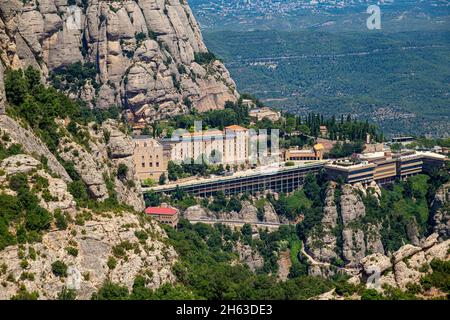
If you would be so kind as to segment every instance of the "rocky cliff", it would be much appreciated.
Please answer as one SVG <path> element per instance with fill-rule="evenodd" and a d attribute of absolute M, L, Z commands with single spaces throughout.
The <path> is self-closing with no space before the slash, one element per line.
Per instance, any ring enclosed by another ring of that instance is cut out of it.
<path fill-rule="evenodd" d="M 436 193 L 435 198 L 432 204 L 432 209 L 434 230 L 439 236 L 441 240 L 450 239 L 450 212 L 449 208 L 450 190 L 450 184 L 448 183 L 442 186 Z"/>
<path fill-rule="evenodd" d="M 253 204 L 248 201 L 242 201 L 242 208 L 239 213 L 234 211 L 228 212 L 223 212 L 215 213 L 206 208 L 204 208 L 198 205 L 190 207 L 185 210 L 183 214 L 184 218 L 191 220 L 211 219 L 215 219 L 233 221 L 242 221 L 248 223 L 256 223 L 260 222 L 258 218 L 258 210 Z M 273 223 L 280 223 L 279 218 L 275 211 L 273 207 L 269 202 L 265 202 L 262 208 L 264 213 L 264 217 L 262 222 Z"/>
<path fill-rule="evenodd" d="M 5 108 L 5 100 L 6 100 L 4 88 L 3 71 L 3 66 L 0 60 L 0 115 L 4 114 Z"/>
<path fill-rule="evenodd" d="M 36 196 L 39 216 L 35 216 L 33 221 L 28 218 L 29 212 L 16 215 L 25 217 L 17 220 L 5 214 L 8 232 L 2 234 L 0 256 L 0 281 L 2 285 L 0 292 L 0 299 L 9 299 L 21 291 L 37 293 L 40 299 L 55 299 L 64 288 L 75 290 L 77 299 L 88 299 L 108 280 L 124 285 L 130 289 L 137 275 L 146 277 L 148 288 L 158 288 L 162 283 L 173 282 L 175 278 L 171 270 L 177 258 L 175 251 L 164 242 L 165 233 L 154 221 L 140 213 L 125 209 L 98 212 L 85 208 L 78 208 L 66 182 L 57 176 L 50 173 L 40 161 L 28 154 L 19 154 L 4 159 L 0 164 L 0 186 L 3 205 L 8 208 L 14 203 L 11 197 L 20 196 L 20 191 L 11 190 L 11 179 L 19 174 L 27 176 L 26 185 L 29 192 L 27 199 Z M 47 220 L 46 224 L 41 226 L 39 231 L 34 230 L 40 219 Z M 23 218 L 27 220 L 24 231 L 18 231 L 25 226 L 19 226 Z M 19 244 L 9 240 L 17 237 Z M 31 234 L 35 235 L 34 241 L 28 238 Z M 56 271 L 55 263 L 60 265 Z"/>
<path fill-rule="evenodd" d="M 103 284 L 107 279 L 126 286 L 130 291 L 136 275 L 144 275 L 148 280 L 148 288 L 156 288 L 167 282 L 172 282 L 176 279 L 172 273 L 171 268 L 177 257 L 175 251 L 159 240 L 150 236 L 144 241 L 140 240 L 136 235 L 149 234 L 160 234 L 164 232 L 153 222 L 144 220 L 133 214 L 124 213 L 120 216 L 94 216 L 92 220 L 87 222 L 82 226 L 72 225 L 66 230 L 59 230 L 55 228 L 43 236 L 42 242 L 28 245 L 17 245 L 8 247 L 0 252 L 0 261 L 2 261 L 2 270 L 0 277 L 3 286 L 0 292 L 0 299 L 10 299 L 24 285 L 28 292 L 37 292 L 40 299 L 55 299 L 64 287 L 75 290 L 78 299 L 89 299 Z M 54 274 L 52 270 L 52 264 L 57 261 L 62 261 L 67 267 L 67 274 L 63 277 Z M 126 248 L 124 253 L 118 251 L 123 247 Z M 116 261 L 115 265 L 107 261 Z M 23 261 L 27 261 L 26 267 Z"/>
<path fill-rule="evenodd" d="M 315 262 L 310 266 L 310 273 L 316 275 L 328 276 L 333 274 L 340 268 L 344 268 L 347 273 L 359 268 L 360 261 L 367 255 L 373 253 L 384 253 L 384 249 L 381 240 L 380 231 L 381 225 L 361 223 L 361 219 L 366 215 L 366 209 L 362 199 L 362 194 L 370 191 L 377 196 L 379 195 L 379 189 L 377 185 L 373 184 L 368 187 L 344 185 L 340 188 L 331 182 L 326 192 L 325 205 L 323 209 L 323 216 L 320 224 L 314 228 L 305 243 L 305 250 Z"/>
<path fill-rule="evenodd" d="M 66 86 L 67 90 L 86 101 L 92 107 L 107 108 L 116 104 L 131 110 L 130 116 L 143 118 L 149 121 L 186 112 L 192 105 L 200 111 L 222 108 L 227 100 L 235 101 L 238 95 L 233 81 L 223 64 L 209 55 L 196 21 L 186 1 L 182 0 L 87 1 L 75 0 L 42 0 L 38 1 L 0 0 L 0 56 L 5 65 L 17 68 L 32 66 L 41 70 L 44 77 L 54 76 L 78 60 L 82 65 L 89 63 L 95 74 L 85 78 L 77 83 L 78 87 Z"/>
<path fill-rule="evenodd" d="M 427 267 L 433 259 L 437 259 L 447 261 L 449 257 L 450 240 L 438 243 L 438 234 L 435 233 L 428 237 L 421 246 L 416 246 L 409 244 L 402 247 L 390 256 L 387 256 L 379 253 L 366 256 L 361 262 L 363 272 L 360 276 L 363 280 L 372 275 L 375 271 L 380 273 L 379 284 L 382 287 L 384 283 L 394 287 L 398 287 L 404 290 L 408 283 L 416 283 L 425 275 L 430 271 Z"/>

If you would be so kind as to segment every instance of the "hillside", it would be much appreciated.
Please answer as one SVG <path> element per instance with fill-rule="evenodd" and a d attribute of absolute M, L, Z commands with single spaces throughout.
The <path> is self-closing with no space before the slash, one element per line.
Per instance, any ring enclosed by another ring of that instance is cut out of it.
<path fill-rule="evenodd" d="M 435 31 L 431 32 L 423 31 L 396 33 L 371 33 L 367 32 L 347 33 L 312 32 L 308 31 L 294 32 L 271 31 L 237 32 L 225 31 L 204 33 L 210 49 L 223 59 L 237 83 L 240 91 L 254 94 L 270 105 L 301 115 L 311 112 L 318 112 L 337 115 L 349 113 L 360 119 L 367 119 L 380 125 L 387 134 L 397 134 L 402 133 L 419 135 L 448 136 L 450 131 L 448 118 L 450 114 L 448 99 L 449 92 L 450 63 L 449 59 L 450 39 L 448 32 Z"/>

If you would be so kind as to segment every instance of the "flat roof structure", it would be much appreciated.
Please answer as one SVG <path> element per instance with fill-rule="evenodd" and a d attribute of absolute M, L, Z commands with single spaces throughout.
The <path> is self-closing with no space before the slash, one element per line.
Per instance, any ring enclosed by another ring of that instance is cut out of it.
<path fill-rule="evenodd" d="M 303 185 L 303 180 L 308 173 L 317 174 L 323 169 L 325 161 L 317 162 L 309 164 L 305 164 L 289 167 L 269 167 L 239 172 L 232 176 L 216 177 L 184 182 L 178 184 L 174 183 L 167 185 L 152 187 L 143 189 L 144 192 L 151 191 L 158 193 L 171 193 L 178 187 L 187 193 L 199 196 L 210 196 L 220 191 L 228 195 L 248 192 L 252 193 L 257 192 L 262 192 L 269 190 L 276 192 L 290 192 L 298 188 Z"/>

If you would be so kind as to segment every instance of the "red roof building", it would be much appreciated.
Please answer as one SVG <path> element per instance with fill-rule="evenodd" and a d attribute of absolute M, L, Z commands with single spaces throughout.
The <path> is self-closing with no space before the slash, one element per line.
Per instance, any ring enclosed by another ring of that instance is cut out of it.
<path fill-rule="evenodd" d="M 175 228 L 177 226 L 179 218 L 178 215 L 178 210 L 173 208 L 167 207 L 148 207 L 145 211 L 145 213 L 149 215 L 159 222 L 163 224 L 166 224 L 171 226 Z"/>

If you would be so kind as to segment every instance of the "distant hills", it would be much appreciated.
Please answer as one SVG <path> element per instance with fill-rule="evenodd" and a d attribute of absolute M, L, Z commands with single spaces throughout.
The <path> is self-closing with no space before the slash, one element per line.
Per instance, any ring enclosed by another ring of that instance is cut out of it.
<path fill-rule="evenodd" d="M 307 1 L 216 1 L 190 0 L 194 13 L 200 22 L 208 48 L 224 60 L 240 91 L 254 94 L 270 105 L 301 114 L 313 111 L 328 114 L 351 114 L 355 117 L 369 119 L 379 124 L 388 135 L 403 133 L 422 135 L 448 136 L 450 132 L 450 8 L 448 1 L 425 1 L 407 0 L 381 3 L 382 30 L 369 31 L 366 26 L 367 6 L 374 3 L 363 1 L 321 1 L 317 5 Z"/>
<path fill-rule="evenodd" d="M 190 0 L 189 2 L 202 28 L 210 30 L 232 30 L 239 31 L 270 30 L 274 29 L 278 30 L 291 31 L 302 29 L 319 29 L 325 31 L 357 31 L 365 28 L 365 22 L 368 16 L 366 10 L 369 5 L 380 5 L 384 26 L 392 31 L 405 31 L 431 29 L 448 29 L 450 7 L 447 0 L 386 0 L 382 1 L 354 0 L 257 0 Z"/>

